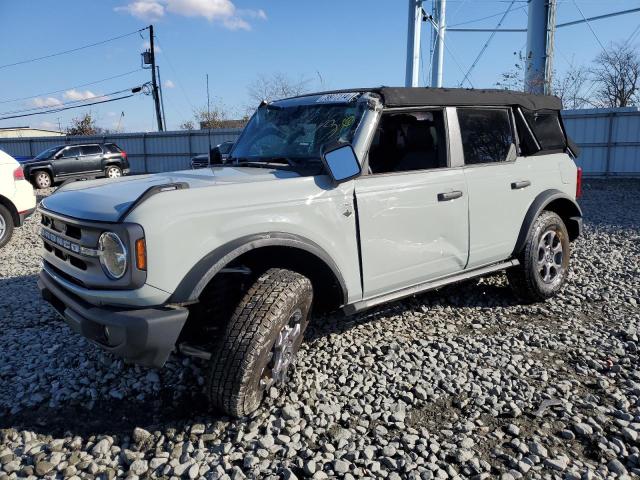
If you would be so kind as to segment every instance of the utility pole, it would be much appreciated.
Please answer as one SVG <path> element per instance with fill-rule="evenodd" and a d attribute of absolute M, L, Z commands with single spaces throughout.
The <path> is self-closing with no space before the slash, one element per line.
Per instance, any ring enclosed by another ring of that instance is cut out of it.
<path fill-rule="evenodd" d="M 444 42 L 446 27 L 446 0 L 434 0 L 434 10 L 436 11 L 437 29 L 435 40 L 434 50 L 432 60 L 432 70 L 431 86 L 434 87 L 441 88 L 443 84 L 444 52 Z"/>
<path fill-rule="evenodd" d="M 150 43 L 150 47 L 149 51 L 151 68 L 152 78 L 152 95 L 154 100 L 157 123 L 159 132 L 164 130 L 162 121 L 160 101 L 159 97 L 158 86 L 156 78 L 156 66 L 155 59 L 154 40 L 153 25 L 149 25 L 149 29 Z"/>
<path fill-rule="evenodd" d="M 527 37 L 525 83 L 525 91 L 538 94 L 549 93 L 552 70 L 553 46 L 554 35 L 556 27 L 555 22 L 556 0 L 530 0 L 528 8 L 528 20 Z"/>
<path fill-rule="evenodd" d="M 422 4 L 424 0 L 409 0 L 408 5 L 407 55 L 406 66 L 405 87 L 417 87 L 419 79 L 420 51 L 421 27 L 423 15 Z"/>
<path fill-rule="evenodd" d="M 163 95 L 162 87 L 162 83 L 160 74 L 160 70 L 159 66 L 156 66 L 157 72 L 158 81 L 158 85 L 160 97 L 161 106 L 162 114 L 163 125 L 166 130 L 167 127 L 166 116 L 165 111 Z"/>

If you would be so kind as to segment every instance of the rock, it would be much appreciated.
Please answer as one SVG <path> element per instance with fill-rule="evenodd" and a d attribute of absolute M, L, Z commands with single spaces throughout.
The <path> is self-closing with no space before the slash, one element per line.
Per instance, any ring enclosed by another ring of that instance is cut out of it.
<path fill-rule="evenodd" d="M 132 437 L 134 441 L 135 442 L 139 444 L 144 443 L 147 439 L 151 437 L 151 433 L 144 429 L 137 427 L 133 429 L 133 432 Z"/>
<path fill-rule="evenodd" d="M 544 464 L 547 468 L 558 471 L 563 471 L 567 469 L 568 463 L 568 458 L 564 457 L 559 457 L 551 459 L 545 459 Z"/>
<path fill-rule="evenodd" d="M 138 476 L 140 476 L 147 472 L 148 468 L 148 463 L 144 460 L 139 459 L 132 462 L 129 467 L 129 472 L 130 472 Z"/>
<path fill-rule="evenodd" d="M 625 475 L 627 474 L 627 470 L 623 464 L 617 459 L 613 459 L 607 464 L 607 468 L 612 472 L 617 474 L 618 475 Z"/>
<path fill-rule="evenodd" d="M 105 438 L 97 442 L 94 447 L 93 446 L 92 452 L 94 456 L 107 455 L 110 451 L 111 446 L 111 442 L 109 439 Z"/>
<path fill-rule="evenodd" d="M 287 420 L 294 420 L 299 418 L 299 412 L 297 408 L 292 405 L 288 405 L 283 408 L 281 412 L 284 419 Z"/>
<path fill-rule="evenodd" d="M 41 461 L 36 463 L 35 468 L 35 472 L 36 472 L 38 476 L 43 476 L 45 475 L 55 468 L 55 464 L 45 461 Z"/>
<path fill-rule="evenodd" d="M 579 435 L 584 436 L 588 436 L 592 434 L 593 434 L 593 428 L 589 425 L 585 423 L 576 423 L 574 426 L 574 431 Z"/>
<path fill-rule="evenodd" d="M 333 470 L 338 474 L 344 474 L 350 471 L 350 467 L 349 463 L 341 460 L 335 460 L 333 463 Z"/>

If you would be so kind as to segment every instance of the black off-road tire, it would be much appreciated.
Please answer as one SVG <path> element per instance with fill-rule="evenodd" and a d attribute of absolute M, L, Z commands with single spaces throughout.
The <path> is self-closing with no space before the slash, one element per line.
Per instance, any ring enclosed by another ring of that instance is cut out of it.
<path fill-rule="evenodd" d="M 207 393 L 211 406 L 233 417 L 240 417 L 248 415 L 259 407 L 265 391 L 262 382 L 272 360 L 274 345 L 282 329 L 289 324 L 294 313 L 300 313 L 300 326 L 301 332 L 293 348 L 293 355 L 297 353 L 309 319 L 313 297 L 313 290 L 310 280 L 302 275 L 289 270 L 274 268 L 268 270 L 257 279 L 241 300 L 230 320 L 221 339 L 217 352 L 213 352 L 208 376 Z"/>
<path fill-rule="evenodd" d="M 517 258 L 521 264 L 506 271 L 508 281 L 516 296 L 524 302 L 531 303 L 543 301 L 554 296 L 559 292 L 566 281 L 569 267 L 570 247 L 568 231 L 563 221 L 556 213 L 549 211 L 543 211 L 535 221 L 531 228 L 523 249 Z M 540 270 L 540 262 L 541 242 L 548 232 L 554 232 L 558 239 L 556 247 L 561 249 L 562 257 L 558 261 L 561 266 L 557 271 L 557 276 L 548 281 L 544 281 L 543 277 L 545 270 Z"/>
<path fill-rule="evenodd" d="M 12 236 L 14 228 L 13 218 L 10 211 L 4 206 L 0 204 L 0 228 L 0 237 L 0 249 L 9 242 Z"/>
<path fill-rule="evenodd" d="M 53 186 L 53 180 L 50 173 L 41 169 L 40 171 L 36 171 L 33 175 L 33 181 L 37 189 L 41 189 L 48 188 Z"/>

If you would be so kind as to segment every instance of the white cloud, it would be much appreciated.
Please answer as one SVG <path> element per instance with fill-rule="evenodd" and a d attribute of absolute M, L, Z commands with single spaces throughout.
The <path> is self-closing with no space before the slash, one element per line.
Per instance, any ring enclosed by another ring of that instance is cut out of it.
<path fill-rule="evenodd" d="M 138 0 L 128 4 L 128 5 L 116 7 L 114 11 L 121 11 L 126 12 L 133 16 L 146 21 L 156 21 L 163 17 L 165 13 L 165 7 L 157 1 L 153 0 Z"/>
<path fill-rule="evenodd" d="M 37 97 L 30 100 L 31 106 L 38 107 L 50 107 L 62 105 L 62 101 L 54 97 Z"/>
<path fill-rule="evenodd" d="M 79 90 L 72 89 L 64 92 L 63 96 L 65 99 L 74 101 L 81 100 L 92 99 L 98 96 L 92 92 L 88 90 L 83 91 Z"/>
<path fill-rule="evenodd" d="M 117 7 L 114 10 L 124 12 L 141 19 L 149 21 L 155 21 L 170 13 L 187 17 L 202 17 L 211 22 L 219 22 L 230 30 L 251 30 L 251 25 L 244 18 L 266 20 L 267 16 L 264 10 L 237 9 L 232 0 L 136 0 L 126 5 Z"/>
<path fill-rule="evenodd" d="M 169 89 L 174 88 L 175 88 L 176 85 L 175 84 L 172 80 L 169 79 L 164 81 L 164 87 Z"/>

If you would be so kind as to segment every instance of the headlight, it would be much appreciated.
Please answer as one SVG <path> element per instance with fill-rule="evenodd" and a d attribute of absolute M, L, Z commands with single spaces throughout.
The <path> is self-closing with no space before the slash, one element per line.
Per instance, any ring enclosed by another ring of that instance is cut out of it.
<path fill-rule="evenodd" d="M 99 241 L 100 261 L 105 272 L 110 277 L 114 279 L 120 279 L 125 274 L 127 267 L 127 250 L 118 235 L 112 232 L 105 232 L 100 236 Z"/>

